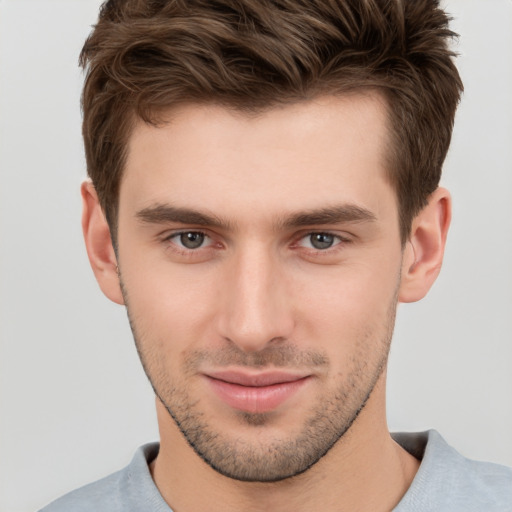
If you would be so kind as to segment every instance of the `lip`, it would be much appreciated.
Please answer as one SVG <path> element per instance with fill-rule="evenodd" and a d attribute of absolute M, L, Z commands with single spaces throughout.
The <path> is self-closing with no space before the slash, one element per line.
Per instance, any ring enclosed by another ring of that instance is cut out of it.
<path fill-rule="evenodd" d="M 273 411 L 297 393 L 310 379 L 310 375 L 306 375 L 280 371 L 275 371 L 255 373 L 249 373 L 241 371 L 218 371 L 205 374 L 207 380 L 212 389 L 219 398 L 229 406 L 238 410 L 251 413 L 263 413 Z"/>

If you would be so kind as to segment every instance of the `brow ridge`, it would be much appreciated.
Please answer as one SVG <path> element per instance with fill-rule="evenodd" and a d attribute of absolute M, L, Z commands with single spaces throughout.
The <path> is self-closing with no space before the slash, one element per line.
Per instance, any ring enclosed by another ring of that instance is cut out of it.
<path fill-rule="evenodd" d="M 214 215 L 187 208 L 173 206 L 166 204 L 156 204 L 156 205 L 144 208 L 136 213 L 136 217 L 142 222 L 152 224 L 177 223 L 216 227 L 229 228 L 232 224 Z"/>
<path fill-rule="evenodd" d="M 353 204 L 338 205 L 340 206 L 327 207 L 317 210 L 313 210 L 302 212 L 292 215 L 281 222 L 281 226 L 287 228 L 311 225 L 322 225 L 346 223 L 373 222 L 377 220 L 375 214 L 369 210 L 360 206 Z"/>
<path fill-rule="evenodd" d="M 285 216 L 276 223 L 277 229 L 286 229 L 303 227 L 311 225 L 325 225 L 347 223 L 374 222 L 376 218 L 375 214 L 366 208 L 353 204 L 344 204 L 337 206 L 308 210 Z M 178 207 L 167 204 L 157 204 L 138 211 L 135 216 L 143 223 L 154 224 L 176 223 L 221 228 L 228 230 L 234 228 L 235 224 L 213 214 L 183 207 Z"/>

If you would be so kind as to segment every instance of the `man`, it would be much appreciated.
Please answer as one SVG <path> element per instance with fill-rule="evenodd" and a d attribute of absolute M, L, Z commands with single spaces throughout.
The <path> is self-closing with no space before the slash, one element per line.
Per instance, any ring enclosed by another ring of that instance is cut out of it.
<path fill-rule="evenodd" d="M 88 71 L 83 97 L 85 147 L 90 181 L 83 185 L 83 226 L 88 255 L 100 287 L 110 300 L 126 306 L 141 361 L 156 394 L 161 443 L 142 447 L 126 469 L 59 499 L 44 510 L 156 510 L 160 511 L 301 510 L 512 510 L 512 472 L 504 467 L 469 461 L 450 448 L 436 432 L 390 436 L 384 411 L 386 366 L 397 303 L 421 300 L 439 274 L 451 212 L 450 194 L 438 185 L 462 85 L 451 59 L 447 18 L 434 0 L 182 1 L 112 0 L 103 5 L 98 24 L 83 48 L 81 61 Z"/>

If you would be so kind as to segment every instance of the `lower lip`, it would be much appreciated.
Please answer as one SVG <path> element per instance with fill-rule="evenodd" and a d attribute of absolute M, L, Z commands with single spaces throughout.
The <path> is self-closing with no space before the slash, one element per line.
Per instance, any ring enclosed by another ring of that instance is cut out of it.
<path fill-rule="evenodd" d="M 275 409 L 290 398 L 301 388 L 307 383 L 308 377 L 293 381 L 280 383 L 259 387 L 252 387 L 231 383 L 208 377 L 208 381 L 219 398 L 231 407 L 249 413 L 262 413 L 269 412 Z"/>

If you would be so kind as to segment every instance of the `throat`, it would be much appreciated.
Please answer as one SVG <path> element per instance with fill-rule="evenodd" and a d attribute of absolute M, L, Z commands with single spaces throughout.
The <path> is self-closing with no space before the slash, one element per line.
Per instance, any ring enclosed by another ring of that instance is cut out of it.
<path fill-rule="evenodd" d="M 357 512 L 382 512 L 391 510 L 397 505 L 409 488 L 421 463 L 389 437 L 379 451 L 373 446 L 358 446 L 353 438 L 339 444 L 314 466 L 302 474 L 277 482 L 242 482 L 223 476 L 215 471 L 196 456 L 190 459 L 181 457 L 180 453 L 183 449 L 188 451 L 188 447 L 175 445 L 171 451 L 163 447 L 159 455 L 149 466 L 153 479 L 164 499 L 173 510 L 184 512 L 207 509 L 211 512 L 235 512 L 242 510 L 254 512 L 273 510 L 285 512 L 303 512 L 318 509 L 328 512 L 337 512 L 342 509 Z M 177 465 L 176 460 L 187 463 Z M 197 492 L 199 480 L 201 492 Z"/>

